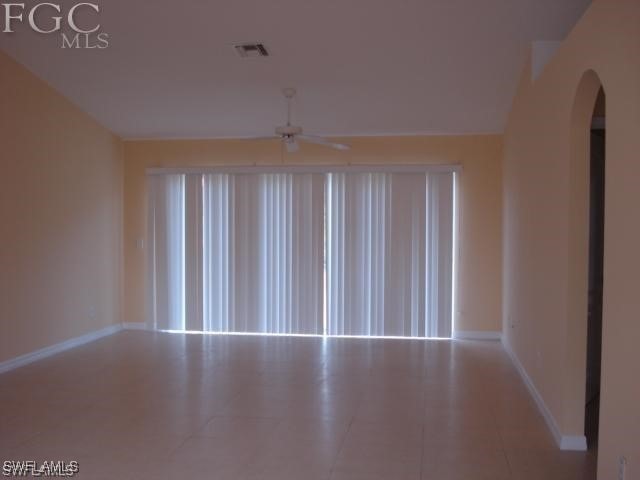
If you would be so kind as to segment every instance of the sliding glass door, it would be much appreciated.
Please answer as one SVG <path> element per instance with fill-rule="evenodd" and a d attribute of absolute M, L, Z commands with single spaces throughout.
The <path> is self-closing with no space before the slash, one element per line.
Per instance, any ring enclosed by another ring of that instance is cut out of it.
<path fill-rule="evenodd" d="M 234 172 L 170 173 L 155 172 L 149 176 L 148 324 L 158 330 L 188 330 L 209 332 L 421 337 L 451 337 L 452 320 L 453 250 L 454 226 L 454 172 L 344 170 L 328 172 Z"/>

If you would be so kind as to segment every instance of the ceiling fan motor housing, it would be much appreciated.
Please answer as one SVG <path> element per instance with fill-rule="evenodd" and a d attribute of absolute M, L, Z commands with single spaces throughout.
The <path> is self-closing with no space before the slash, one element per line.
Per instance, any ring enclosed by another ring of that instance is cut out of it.
<path fill-rule="evenodd" d="M 295 126 L 279 126 L 281 127 L 276 127 L 276 135 L 286 137 L 290 137 L 302 134 L 303 131 L 301 127 Z"/>

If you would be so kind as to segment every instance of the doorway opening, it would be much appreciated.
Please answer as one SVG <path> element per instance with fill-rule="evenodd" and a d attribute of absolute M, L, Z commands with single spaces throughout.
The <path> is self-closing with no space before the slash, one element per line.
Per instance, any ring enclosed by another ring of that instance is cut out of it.
<path fill-rule="evenodd" d="M 605 149 L 606 137 L 605 104 L 606 100 L 604 90 L 600 87 L 592 117 L 590 137 L 589 216 L 588 290 L 587 346 L 585 412 L 585 435 L 589 450 L 597 451 L 598 443 L 601 372 L 603 292 L 604 242 L 605 202 Z"/>

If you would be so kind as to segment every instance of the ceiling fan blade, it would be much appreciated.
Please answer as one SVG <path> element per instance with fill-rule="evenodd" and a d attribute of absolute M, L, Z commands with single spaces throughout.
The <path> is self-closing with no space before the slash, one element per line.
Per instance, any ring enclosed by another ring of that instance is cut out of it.
<path fill-rule="evenodd" d="M 325 146 L 333 148 L 338 150 L 345 151 L 350 149 L 350 146 L 345 144 L 335 143 L 328 140 L 322 137 L 310 135 L 298 135 L 297 138 L 306 142 Z"/>
<path fill-rule="evenodd" d="M 284 140 L 284 144 L 288 153 L 294 153 L 298 151 L 299 149 L 299 145 L 295 139 L 291 138 L 289 139 Z"/>
<path fill-rule="evenodd" d="M 269 136 L 262 136 L 248 137 L 244 137 L 241 139 L 246 140 L 254 141 L 257 140 L 280 140 L 281 138 L 280 136 L 276 136 L 273 135 Z"/>

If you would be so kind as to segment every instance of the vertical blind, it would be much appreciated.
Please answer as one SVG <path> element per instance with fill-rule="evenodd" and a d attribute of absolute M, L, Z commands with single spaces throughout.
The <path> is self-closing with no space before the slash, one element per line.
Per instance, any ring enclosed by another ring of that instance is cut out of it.
<path fill-rule="evenodd" d="M 323 292 L 322 287 L 324 178 L 318 174 L 294 174 L 228 175 L 205 175 L 203 180 L 204 206 L 203 224 L 204 266 L 203 298 L 204 302 L 204 330 L 224 332 L 293 333 L 300 334 L 322 334 Z"/>
<path fill-rule="evenodd" d="M 152 328 L 164 330 L 417 337 L 450 337 L 452 332 L 452 281 L 454 210 L 454 176 L 452 172 L 417 173 L 343 172 L 330 173 L 253 173 L 155 174 L 149 176 L 148 321 Z"/>
<path fill-rule="evenodd" d="M 328 277 L 327 302 L 328 319 L 327 326 L 329 335 L 425 336 L 424 294 L 425 276 L 425 251 L 426 183 L 424 175 L 379 173 L 334 173 L 327 176 L 328 201 L 327 206 L 328 232 L 327 239 Z"/>
<path fill-rule="evenodd" d="M 328 314 L 327 333 L 331 335 L 396 336 L 415 337 L 450 337 L 452 332 L 453 172 L 418 175 L 411 173 L 333 173 L 327 175 L 327 310 Z"/>
<path fill-rule="evenodd" d="M 151 176 L 148 191 L 149 214 L 148 223 L 149 252 L 148 265 L 149 272 L 148 277 L 148 311 L 151 325 L 158 329 L 184 329 L 185 323 L 186 292 L 185 275 L 185 175 L 180 175 Z"/>
<path fill-rule="evenodd" d="M 452 173 L 434 173 L 427 176 L 427 212 L 425 305 L 426 309 L 426 337 L 450 338 L 452 334 L 453 298 L 453 254 L 454 232 L 454 178 Z"/>

